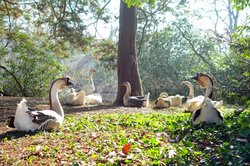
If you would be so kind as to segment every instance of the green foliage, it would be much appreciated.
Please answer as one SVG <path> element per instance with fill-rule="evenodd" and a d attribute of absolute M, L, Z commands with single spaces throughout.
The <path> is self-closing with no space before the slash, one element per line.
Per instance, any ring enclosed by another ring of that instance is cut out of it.
<path fill-rule="evenodd" d="M 180 82 L 184 80 L 193 81 L 189 78 L 199 72 L 206 73 L 213 76 L 214 84 L 214 95 L 217 100 L 222 99 L 227 102 L 232 103 L 236 103 L 245 105 L 249 98 L 249 81 L 250 70 L 249 61 L 249 40 L 248 31 L 249 29 L 248 22 L 243 26 L 237 28 L 234 34 L 230 34 L 230 36 L 223 36 L 228 43 L 217 42 L 211 34 L 201 29 L 197 29 L 195 25 L 192 23 L 194 19 L 201 16 L 195 12 L 193 13 L 183 13 L 186 11 L 179 10 L 174 13 L 175 19 L 167 25 L 168 27 L 155 32 L 149 33 L 148 31 L 144 37 L 143 46 L 139 58 L 139 67 L 144 90 L 146 92 L 151 92 L 151 97 L 156 98 L 160 93 L 165 91 L 172 95 L 179 94 L 187 96 L 188 92 L 187 88 L 180 85 Z M 195 95 L 202 94 L 201 88 L 195 87 Z M 136 40 L 140 42 L 141 36 Z M 151 30 L 149 25 L 149 31 Z"/>
<path fill-rule="evenodd" d="M 249 122 L 250 109 L 246 110 L 239 115 L 235 115 L 230 109 L 226 108 L 222 110 L 224 117 L 224 124 L 217 126 L 212 124 L 201 127 L 194 127 L 190 125 L 190 114 L 179 112 L 179 109 L 175 110 L 180 113 L 158 113 L 144 114 L 140 113 L 126 114 L 120 114 L 116 113 L 108 114 L 92 114 L 74 115 L 66 116 L 65 122 L 62 128 L 57 132 L 41 132 L 31 137 L 27 136 L 22 138 L 16 139 L 7 138 L 3 144 L 2 149 L 3 154 L 13 154 L 12 148 L 20 148 L 21 155 L 17 155 L 20 153 L 15 151 L 16 155 L 3 155 L 0 159 L 1 163 L 6 163 L 10 165 L 16 164 L 17 161 L 25 163 L 30 162 L 38 164 L 49 164 L 53 159 L 53 163 L 58 164 L 64 163 L 65 164 L 74 163 L 77 165 L 117 165 L 121 164 L 140 165 L 231 165 L 245 165 L 249 164 L 250 146 L 248 140 L 250 131 L 249 128 Z M 122 153 L 122 147 L 129 142 L 132 145 L 127 156 Z"/>
<path fill-rule="evenodd" d="M 100 20 L 106 22 L 110 21 L 110 14 L 108 10 L 102 7 L 108 2 L 107 0 L 97 1 L 86 0 L 80 1 L 68 1 L 62 0 L 58 1 L 40 0 L 39 1 L 26 3 L 26 1 L 4 1 L 0 5 L 0 63 L 0 92 L 5 95 L 26 96 L 43 96 L 48 93 L 48 85 L 56 78 L 62 75 L 63 68 L 60 63 L 63 59 L 76 54 L 81 54 L 85 52 L 92 52 L 95 48 L 90 47 L 94 38 L 88 32 L 88 27 L 93 26 Z M 104 52 L 105 48 L 97 48 Z M 114 60 L 114 55 L 112 54 L 110 59 Z"/>
<path fill-rule="evenodd" d="M 135 6 L 139 7 L 143 4 L 145 3 L 152 4 L 153 4 L 157 1 L 155 0 L 123 0 L 123 2 L 127 4 L 128 8 L 133 7 L 131 6 Z"/>
<path fill-rule="evenodd" d="M 183 95 L 187 95 L 187 90 L 183 94 L 184 87 L 180 85 L 180 82 L 184 80 L 190 80 L 189 78 L 193 75 L 198 72 L 204 72 L 208 73 L 212 70 L 208 69 L 214 65 L 212 62 L 218 55 L 213 42 L 207 38 L 205 34 L 197 33 L 193 26 L 184 19 L 177 22 L 173 22 L 170 28 L 166 28 L 161 31 L 154 34 L 152 36 L 144 45 L 143 53 L 140 55 L 139 64 L 141 76 L 144 87 L 145 92 L 150 91 L 154 98 L 158 96 L 161 92 L 165 91 L 173 95 L 179 93 Z"/>
<path fill-rule="evenodd" d="M 9 95 L 18 96 L 24 96 L 22 95 L 31 96 L 43 96 L 48 94 L 49 86 L 52 81 L 57 77 L 61 76 L 63 69 L 57 58 L 58 57 L 57 53 L 63 56 L 62 50 L 53 52 L 52 50 L 56 48 L 57 44 L 50 43 L 46 38 L 31 34 L 29 36 L 25 33 L 16 31 L 17 32 L 9 34 L 9 39 L 11 44 L 11 48 L 5 48 L 2 52 L 2 65 L 4 65 L 8 71 L 4 70 L 0 70 L 1 74 L 0 77 L 2 89 Z M 13 77 L 13 75 L 17 78 L 17 81 L 21 84 L 21 88 Z M 14 75 L 9 74 L 11 73 Z"/>
<path fill-rule="evenodd" d="M 239 10 L 239 11 L 244 9 L 250 7 L 250 1 L 248 0 L 230 0 L 234 7 L 238 10 Z"/>
<path fill-rule="evenodd" d="M 102 41 L 98 41 L 93 45 L 94 49 L 94 57 L 97 61 L 98 59 L 104 67 L 110 70 L 115 70 L 117 66 L 117 51 L 118 53 L 117 45 L 116 43 L 110 40 L 100 40 Z"/>

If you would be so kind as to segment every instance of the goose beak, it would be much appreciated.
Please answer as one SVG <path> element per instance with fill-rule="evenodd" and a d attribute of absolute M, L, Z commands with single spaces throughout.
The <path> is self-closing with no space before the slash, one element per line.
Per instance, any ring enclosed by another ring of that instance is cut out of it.
<path fill-rule="evenodd" d="M 71 80 L 67 80 L 66 86 L 67 84 L 67 86 L 74 85 L 74 84 Z"/>
<path fill-rule="evenodd" d="M 196 79 L 194 80 L 198 81 L 198 76 L 193 76 L 195 77 L 191 77 L 191 79 Z"/>

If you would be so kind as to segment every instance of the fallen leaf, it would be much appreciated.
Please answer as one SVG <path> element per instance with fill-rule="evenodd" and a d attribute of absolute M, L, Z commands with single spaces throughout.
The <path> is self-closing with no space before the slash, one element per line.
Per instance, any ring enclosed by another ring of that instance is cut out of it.
<path fill-rule="evenodd" d="M 127 144 L 125 144 L 122 149 L 122 152 L 126 155 L 128 155 L 129 151 L 131 147 L 131 144 L 129 143 Z"/>

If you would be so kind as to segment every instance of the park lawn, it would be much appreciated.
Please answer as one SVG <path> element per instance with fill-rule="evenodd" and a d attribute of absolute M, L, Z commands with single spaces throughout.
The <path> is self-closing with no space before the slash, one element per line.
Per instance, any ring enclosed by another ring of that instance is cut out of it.
<path fill-rule="evenodd" d="M 176 109 L 172 112 L 164 113 L 164 111 L 159 112 L 156 110 L 150 113 L 137 112 L 133 113 L 109 113 L 105 114 L 105 111 L 93 114 L 88 114 L 66 115 L 64 125 L 56 132 L 47 132 L 27 133 L 12 131 L 2 134 L 2 139 L 0 145 L 0 163 L 3 165 L 249 165 L 250 163 L 250 138 L 250 110 L 247 109 L 239 115 L 235 113 L 233 108 L 224 107 L 221 111 L 224 117 L 224 124 L 220 126 L 212 125 L 192 126 L 190 120 L 191 118 L 190 113 L 185 113 Z"/>

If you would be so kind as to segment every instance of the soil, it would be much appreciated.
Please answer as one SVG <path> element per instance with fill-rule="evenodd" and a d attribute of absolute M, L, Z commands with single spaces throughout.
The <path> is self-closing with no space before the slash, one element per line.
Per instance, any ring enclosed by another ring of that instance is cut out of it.
<path fill-rule="evenodd" d="M 75 106 L 67 105 L 66 106 L 65 101 L 61 100 L 61 103 L 63 107 L 66 116 L 70 114 L 70 115 L 85 114 L 97 114 L 101 113 L 105 114 L 110 113 L 150 113 L 157 111 L 158 112 L 168 113 L 172 113 L 176 112 L 176 109 L 168 109 L 156 110 L 151 107 L 147 108 L 143 107 L 142 108 L 128 107 L 118 107 L 111 104 L 113 103 L 108 103 L 100 105 Z M 3 96 L 5 97 L 0 97 L 0 135 L 4 135 L 2 134 L 15 130 L 6 126 L 6 118 L 12 115 L 15 115 L 16 108 L 18 103 L 22 100 L 22 97 L 9 97 Z M 24 98 L 27 100 L 27 106 L 31 108 L 40 110 L 49 109 L 49 102 L 47 98 L 27 97 Z M 181 107 L 178 111 L 183 111 Z"/>

